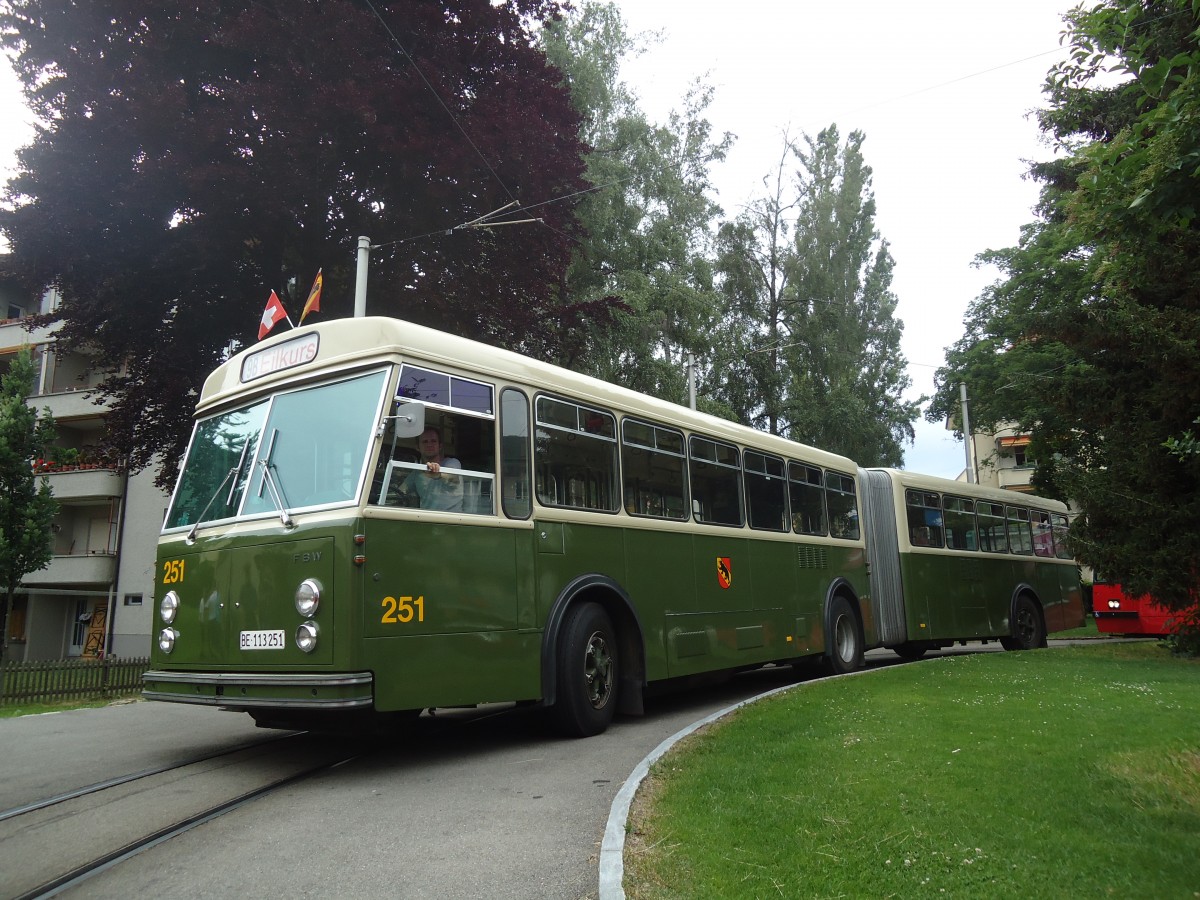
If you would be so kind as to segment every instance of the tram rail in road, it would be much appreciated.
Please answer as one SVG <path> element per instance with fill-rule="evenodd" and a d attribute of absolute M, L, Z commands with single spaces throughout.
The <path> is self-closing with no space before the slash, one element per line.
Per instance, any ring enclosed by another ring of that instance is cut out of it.
<path fill-rule="evenodd" d="M 108 780 L 0 812 L 0 871 L 3 875 L 3 896 L 20 899 L 52 896 L 132 856 L 251 801 L 362 756 L 312 735 L 290 735 Z"/>

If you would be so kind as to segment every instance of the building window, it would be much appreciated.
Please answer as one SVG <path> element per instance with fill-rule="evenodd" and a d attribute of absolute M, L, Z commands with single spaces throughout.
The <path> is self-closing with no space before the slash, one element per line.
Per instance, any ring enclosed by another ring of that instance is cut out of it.
<path fill-rule="evenodd" d="M 133 606 L 141 606 L 143 602 L 143 595 L 139 593 L 137 594 L 125 594 L 123 601 L 123 605 L 128 607 Z"/>

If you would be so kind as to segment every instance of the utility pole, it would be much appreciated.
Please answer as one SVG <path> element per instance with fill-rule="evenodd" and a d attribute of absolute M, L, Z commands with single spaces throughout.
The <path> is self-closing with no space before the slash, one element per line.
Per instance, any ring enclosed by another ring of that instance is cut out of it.
<path fill-rule="evenodd" d="M 366 300 L 368 267 L 370 246 L 370 239 L 366 236 L 359 236 L 358 240 L 357 261 L 354 306 L 354 317 L 364 317 L 366 313 Z"/>
<path fill-rule="evenodd" d="M 971 433 L 968 409 L 967 388 L 964 381 L 960 386 L 960 394 L 962 413 L 965 458 L 966 462 L 967 483 L 973 484 L 977 483 L 974 466 L 973 455 L 973 443 Z"/>

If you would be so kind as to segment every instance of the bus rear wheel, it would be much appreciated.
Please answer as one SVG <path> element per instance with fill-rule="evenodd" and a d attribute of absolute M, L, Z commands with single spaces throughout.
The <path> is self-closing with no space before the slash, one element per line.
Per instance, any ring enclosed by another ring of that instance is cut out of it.
<path fill-rule="evenodd" d="M 844 674 L 858 670 L 863 665 L 864 653 L 863 642 L 857 619 L 848 600 L 842 596 L 838 596 L 834 600 L 830 610 L 828 645 L 826 660 L 827 667 L 832 674 Z"/>
<path fill-rule="evenodd" d="M 591 736 L 603 732 L 612 720 L 616 707 L 619 663 L 614 628 L 606 611 L 598 603 L 586 602 L 576 606 L 567 615 L 558 647 L 556 688 L 557 694 L 553 710 L 559 727 L 568 735 L 582 737 Z"/>
<path fill-rule="evenodd" d="M 1016 600 L 1012 621 L 1012 635 L 1001 639 L 1001 644 L 1005 650 L 1031 650 L 1046 646 L 1046 636 L 1045 627 L 1038 607 L 1028 595 L 1022 595 Z"/>

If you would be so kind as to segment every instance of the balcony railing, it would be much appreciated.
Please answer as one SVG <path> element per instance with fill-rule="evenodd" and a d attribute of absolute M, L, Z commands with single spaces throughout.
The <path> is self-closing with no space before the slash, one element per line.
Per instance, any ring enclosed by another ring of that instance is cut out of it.
<path fill-rule="evenodd" d="M 40 474 L 45 474 L 48 479 L 55 499 L 61 502 L 102 498 L 115 498 L 121 496 L 123 489 L 123 480 L 119 472 L 113 469 L 94 466 L 75 466 L 50 469 Z"/>
<path fill-rule="evenodd" d="M 998 483 L 1000 487 L 1009 489 L 1027 487 L 1031 484 L 1031 479 L 1035 470 L 1032 466 L 1022 468 L 997 468 Z"/>
<path fill-rule="evenodd" d="M 80 389 L 39 395 L 31 399 L 31 403 L 39 408 L 48 407 L 52 415 L 57 419 L 75 419 L 103 415 L 108 409 L 107 404 L 97 404 L 93 392 L 86 389 Z"/>
<path fill-rule="evenodd" d="M 27 574 L 22 580 L 22 584 L 29 587 L 44 587 L 54 585 L 73 585 L 77 586 L 110 584 L 114 579 L 116 568 L 116 556 L 108 553 L 88 553 L 90 554 L 55 555 L 47 567 L 38 571 Z"/>

